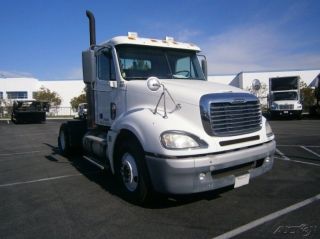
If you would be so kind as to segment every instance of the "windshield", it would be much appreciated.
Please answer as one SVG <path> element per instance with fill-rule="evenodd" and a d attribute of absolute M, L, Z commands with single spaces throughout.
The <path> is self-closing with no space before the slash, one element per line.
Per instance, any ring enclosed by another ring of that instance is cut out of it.
<path fill-rule="evenodd" d="M 274 101 L 287 100 L 297 100 L 298 98 L 297 92 L 276 92 L 278 93 L 273 93 L 273 99 Z"/>
<path fill-rule="evenodd" d="M 122 77 L 127 80 L 145 79 L 152 76 L 158 77 L 160 79 L 189 79 L 204 80 L 204 76 L 197 57 L 196 52 L 193 51 L 163 48 L 139 46 L 120 45 L 116 47 L 118 55 L 121 72 Z"/>

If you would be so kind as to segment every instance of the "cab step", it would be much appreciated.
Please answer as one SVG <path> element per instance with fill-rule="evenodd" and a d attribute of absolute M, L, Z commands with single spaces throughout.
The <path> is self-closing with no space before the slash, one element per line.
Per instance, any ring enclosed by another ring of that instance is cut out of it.
<path fill-rule="evenodd" d="M 96 166 L 103 170 L 105 170 L 106 168 L 106 171 L 109 167 L 107 165 L 103 164 L 100 162 L 99 161 L 99 160 L 92 157 L 91 157 L 84 155 L 83 154 L 83 158 L 91 163 Z"/>

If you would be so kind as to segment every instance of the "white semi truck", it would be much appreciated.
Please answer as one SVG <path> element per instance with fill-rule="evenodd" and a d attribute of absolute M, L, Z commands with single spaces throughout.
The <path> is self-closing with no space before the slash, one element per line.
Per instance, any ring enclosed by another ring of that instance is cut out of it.
<path fill-rule="evenodd" d="M 169 37 L 163 40 L 148 38 L 141 38 L 135 33 L 113 38 L 97 46 L 95 39 L 95 25 L 93 13 L 86 11 L 90 24 L 90 48 L 82 53 L 84 82 L 87 90 L 88 115 L 86 121 L 69 121 L 61 125 L 58 140 L 59 149 L 64 156 L 81 149 L 84 158 L 102 169 L 107 168 L 118 178 L 124 193 L 130 200 L 141 203 L 149 199 L 153 191 L 169 194 L 188 194 L 202 192 L 233 185 L 237 187 L 248 184 L 251 179 L 268 171 L 272 168 L 275 149 L 274 135 L 266 119 L 262 117 L 258 99 L 253 95 L 234 87 L 206 81 L 206 61 L 199 62 L 197 54 L 201 51 L 195 44 L 177 42 Z"/>
<path fill-rule="evenodd" d="M 269 92 L 268 103 L 269 107 L 268 107 L 271 118 L 278 117 L 295 117 L 300 119 L 302 114 L 302 106 L 300 96 L 300 76 L 287 76 L 285 77 L 274 77 L 269 79 Z"/>

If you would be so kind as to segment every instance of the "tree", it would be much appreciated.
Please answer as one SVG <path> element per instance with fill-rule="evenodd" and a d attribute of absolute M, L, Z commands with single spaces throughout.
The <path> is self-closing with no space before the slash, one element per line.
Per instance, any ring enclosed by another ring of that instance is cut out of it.
<path fill-rule="evenodd" d="M 86 99 L 85 88 L 80 95 L 76 97 L 73 97 L 70 102 L 71 106 L 73 109 L 77 109 L 79 104 L 81 103 L 85 103 L 87 102 Z"/>
<path fill-rule="evenodd" d="M 57 92 L 53 91 L 52 91 L 48 89 L 43 86 L 41 86 L 40 90 L 36 92 L 35 91 L 33 97 L 35 100 L 42 101 L 46 101 L 50 103 L 50 106 L 58 106 L 60 105 L 62 100 L 60 96 Z"/>
<path fill-rule="evenodd" d="M 300 93 L 302 97 L 302 103 L 304 111 L 309 111 L 309 108 L 313 105 L 315 100 L 314 95 L 314 89 L 311 88 L 307 86 L 307 84 L 305 82 L 301 81 L 300 84 Z"/>
<path fill-rule="evenodd" d="M 12 111 L 13 101 L 10 99 L 1 99 L 0 102 L 0 117 L 6 117 L 11 115 Z"/>

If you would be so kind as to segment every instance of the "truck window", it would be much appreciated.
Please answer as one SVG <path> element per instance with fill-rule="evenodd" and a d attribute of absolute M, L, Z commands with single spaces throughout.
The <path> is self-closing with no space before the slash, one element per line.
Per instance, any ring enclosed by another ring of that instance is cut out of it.
<path fill-rule="evenodd" d="M 114 63 L 112 57 L 112 56 L 109 51 L 105 51 L 107 52 L 102 52 L 102 54 L 98 55 L 97 60 L 97 65 L 98 79 L 103 81 L 116 80 L 114 65 Z"/>
<path fill-rule="evenodd" d="M 172 64 L 172 69 L 174 69 L 173 73 L 173 77 L 178 79 L 197 78 L 198 78 L 198 75 L 195 74 L 194 65 L 194 61 L 193 61 L 191 56 L 189 55 L 185 55 L 170 53 L 169 56 L 171 66 Z"/>
<path fill-rule="evenodd" d="M 151 70 L 151 61 L 146 59 L 120 59 L 120 63 L 122 67 L 122 69 L 126 71 L 130 70 L 145 71 Z"/>
<path fill-rule="evenodd" d="M 273 93 L 273 99 L 274 101 L 287 100 L 297 100 L 298 98 L 297 92 L 277 92 Z"/>
<path fill-rule="evenodd" d="M 180 49 L 161 48 L 145 46 L 120 45 L 116 47 L 122 77 L 127 80 L 131 80 L 146 79 L 151 76 L 155 76 L 161 79 L 182 79 L 205 80 L 195 51 L 191 51 Z"/>

